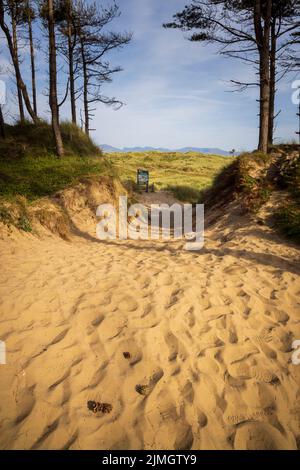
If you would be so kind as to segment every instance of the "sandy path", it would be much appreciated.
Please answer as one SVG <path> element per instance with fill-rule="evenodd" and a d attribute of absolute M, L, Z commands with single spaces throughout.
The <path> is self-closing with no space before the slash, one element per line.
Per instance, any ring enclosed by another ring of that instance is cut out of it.
<path fill-rule="evenodd" d="M 251 227 L 227 232 L 220 243 L 216 230 L 208 233 L 205 249 L 199 253 L 186 253 L 178 243 L 128 242 L 122 244 L 94 242 L 78 238 L 69 243 L 51 236 L 41 241 L 29 235 L 14 242 L 0 241 L 1 257 L 4 269 L 0 271 L 0 339 L 6 341 L 8 365 L 0 367 L 0 447 L 8 449 L 186 449 L 297 448 L 300 444 L 300 367 L 291 364 L 293 339 L 300 339 L 300 304 L 299 250 L 270 240 L 266 233 L 248 233 Z M 86 408 L 88 400 L 110 403 L 113 408 L 110 414 L 94 414 Z M 129 358 L 124 357 L 124 352 L 131 353 Z"/>

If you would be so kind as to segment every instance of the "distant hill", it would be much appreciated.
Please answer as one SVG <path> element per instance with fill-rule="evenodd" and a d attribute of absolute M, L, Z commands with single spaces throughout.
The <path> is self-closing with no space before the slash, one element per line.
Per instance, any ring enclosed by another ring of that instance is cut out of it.
<path fill-rule="evenodd" d="M 108 145 L 104 144 L 100 145 L 101 149 L 106 153 L 110 153 L 119 152 L 123 153 L 136 152 L 156 151 L 169 153 L 172 152 L 180 153 L 195 152 L 206 154 L 212 154 L 217 155 L 228 156 L 231 154 L 224 150 L 217 148 L 208 148 L 186 147 L 178 149 L 159 148 L 149 147 L 134 147 L 128 148 L 126 147 L 121 149 Z"/>

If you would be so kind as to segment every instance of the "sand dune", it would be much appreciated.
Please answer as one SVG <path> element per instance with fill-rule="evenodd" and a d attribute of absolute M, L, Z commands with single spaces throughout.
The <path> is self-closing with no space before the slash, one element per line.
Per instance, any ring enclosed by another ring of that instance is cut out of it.
<path fill-rule="evenodd" d="M 77 236 L 68 242 L 54 236 L 15 235 L 0 241 L 2 268 L 0 275 L 0 339 L 6 342 L 8 364 L 0 367 L 0 445 L 3 449 L 295 449 L 300 446 L 300 367 L 292 364 L 292 342 L 300 337 L 300 281 L 299 250 L 271 236 L 267 228 L 246 222 L 238 225 L 227 221 L 208 230 L 205 249 L 198 253 L 184 252 L 181 242 L 101 242 Z M 87 407 L 88 402 L 112 405 L 95 413 Z"/>

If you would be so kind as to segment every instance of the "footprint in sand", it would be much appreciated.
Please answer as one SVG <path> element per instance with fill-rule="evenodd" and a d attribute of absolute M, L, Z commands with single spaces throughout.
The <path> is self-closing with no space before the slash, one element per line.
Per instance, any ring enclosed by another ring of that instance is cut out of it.
<path fill-rule="evenodd" d="M 252 375 L 250 371 L 251 367 L 251 366 L 244 362 L 238 362 L 233 364 L 229 364 L 227 370 L 228 375 L 235 379 L 248 380 L 252 378 Z"/>
<path fill-rule="evenodd" d="M 183 361 L 185 361 L 187 354 L 185 349 L 178 339 L 172 332 L 168 331 L 165 335 L 165 341 L 169 349 L 169 355 L 168 359 L 170 363 L 176 360 L 178 356 Z"/>
<path fill-rule="evenodd" d="M 274 310 L 272 311 L 266 311 L 266 315 L 272 317 L 274 320 L 275 321 L 284 325 L 286 325 L 288 322 L 290 318 L 288 314 L 286 312 L 279 310 Z"/>
<path fill-rule="evenodd" d="M 242 267 L 237 264 L 232 264 L 234 265 L 229 266 L 224 269 L 224 273 L 226 274 L 235 275 L 235 274 L 242 275 L 247 273 L 248 271 L 246 268 Z"/>
<path fill-rule="evenodd" d="M 185 313 L 184 319 L 187 324 L 189 328 L 193 328 L 195 326 L 196 322 L 196 318 L 194 312 L 194 307 L 191 307 L 186 314 Z"/>
<path fill-rule="evenodd" d="M 298 402 L 296 402 L 293 407 L 289 410 L 290 416 L 290 420 L 295 426 L 298 433 L 300 430 L 300 401 Z"/>
<path fill-rule="evenodd" d="M 159 368 L 154 373 L 146 382 L 138 384 L 135 387 L 136 392 L 144 396 L 149 396 L 154 389 L 157 383 L 160 381 L 164 374 L 163 370 Z"/>
<path fill-rule="evenodd" d="M 83 388 L 83 390 L 90 389 L 88 390 L 94 389 L 103 381 L 107 373 L 107 368 L 109 364 L 109 363 L 108 359 L 101 364 L 95 372 L 91 371 L 89 375 L 89 376 L 86 377 L 88 385 L 87 386 Z"/>
<path fill-rule="evenodd" d="M 294 440 L 289 440 L 285 437 L 274 427 L 267 423 L 255 422 L 251 423 L 246 423 L 241 425 L 238 429 L 235 436 L 234 445 L 235 450 L 296 450 L 296 444 Z"/>
<path fill-rule="evenodd" d="M 168 309 L 169 309 L 178 303 L 180 299 L 180 297 L 183 293 L 183 290 L 181 289 L 177 289 L 172 292 L 169 302 L 166 307 Z"/>
<path fill-rule="evenodd" d="M 252 342 L 267 358 L 272 359 L 277 359 L 277 355 L 276 351 L 271 348 L 271 347 L 267 345 L 267 340 L 269 343 L 269 339 L 267 338 L 263 335 L 259 335 L 257 336 L 253 336 L 251 339 Z"/>
<path fill-rule="evenodd" d="M 187 422 L 183 422 L 180 426 L 178 426 L 175 440 L 174 445 L 174 450 L 178 451 L 182 451 L 189 450 L 193 447 L 194 437 L 193 432 L 191 427 Z"/>
<path fill-rule="evenodd" d="M 150 303 L 145 306 L 143 310 L 143 315 L 142 313 L 141 318 L 144 318 L 151 314 L 153 309 L 153 305 Z"/>
<path fill-rule="evenodd" d="M 174 281 L 173 277 L 171 274 L 167 273 L 160 273 L 157 277 L 157 281 L 158 285 L 167 287 L 172 285 Z"/>
<path fill-rule="evenodd" d="M 36 402 L 34 394 L 35 386 L 35 385 L 29 388 L 26 388 L 19 393 L 16 397 L 16 404 L 18 413 L 15 421 L 18 425 L 19 424 L 25 420 L 30 414 L 34 407 Z"/>
<path fill-rule="evenodd" d="M 243 363 L 239 363 L 229 364 L 226 373 L 225 371 L 225 376 L 229 385 L 234 384 L 234 380 L 239 380 L 243 381 L 245 380 L 254 379 L 258 382 L 268 383 L 269 384 L 276 385 L 280 384 L 280 381 L 276 374 L 269 369 L 260 366 Z"/>
<path fill-rule="evenodd" d="M 227 329 L 219 330 L 217 333 L 219 340 L 226 344 L 227 343 L 234 344 L 238 343 L 238 337 L 236 332 L 235 329 L 232 329 L 228 327 Z"/>
<path fill-rule="evenodd" d="M 195 394 L 194 390 L 193 385 L 189 380 L 184 386 L 181 392 L 182 398 L 187 402 L 190 404 L 191 404 L 194 402 Z"/>
<path fill-rule="evenodd" d="M 138 308 L 138 304 L 136 300 L 133 297 L 129 296 L 124 296 L 126 297 L 122 297 L 118 302 L 118 306 L 121 311 L 129 312 L 133 312 L 137 310 Z"/>
<path fill-rule="evenodd" d="M 97 328 L 102 322 L 104 320 L 104 316 L 103 315 L 99 315 L 97 316 L 92 320 L 91 324 L 93 328 Z"/>
<path fill-rule="evenodd" d="M 279 351 L 288 353 L 293 351 L 292 350 L 293 338 L 293 333 L 290 331 L 286 331 L 282 326 L 282 328 L 274 330 L 273 339 L 274 343 L 278 346 Z"/>
<path fill-rule="evenodd" d="M 242 346 L 237 344 L 228 344 L 226 349 L 225 349 L 223 354 L 224 360 L 227 364 L 233 364 L 245 361 L 247 359 L 255 354 L 259 353 L 258 347 L 256 347 L 256 344 L 252 345 L 248 342 L 248 343 L 245 342 Z"/>
<path fill-rule="evenodd" d="M 254 378 L 259 382 L 269 383 L 274 385 L 279 384 L 280 384 L 280 381 L 276 374 L 272 373 L 272 371 L 268 370 L 268 369 L 257 366 L 252 366 L 249 371 L 252 378 Z"/>
<path fill-rule="evenodd" d="M 102 340 L 112 340 L 118 337 L 123 331 L 127 325 L 127 319 L 124 317 L 117 315 L 116 315 L 109 317 L 105 317 L 105 318 L 101 324 L 98 332 L 101 339 Z"/>
<path fill-rule="evenodd" d="M 224 416 L 225 422 L 231 425 L 237 425 L 249 421 L 266 421 L 269 417 L 273 416 L 276 410 L 276 406 L 274 397 L 265 384 L 259 384 L 255 383 L 251 385 L 245 384 L 244 388 L 239 390 L 234 388 L 226 389 L 225 395 L 227 404 Z"/>
<path fill-rule="evenodd" d="M 152 427 L 157 426 L 161 431 L 163 426 L 169 425 L 174 426 L 174 424 L 180 420 L 180 412 L 182 403 L 175 399 L 167 386 L 158 390 L 158 391 L 155 397 L 155 401 L 158 405 L 153 407 L 152 404 L 153 403 L 146 405 L 145 412 L 145 416 L 147 420 Z"/>
<path fill-rule="evenodd" d="M 103 344 L 100 340 L 97 331 L 94 331 L 93 334 L 90 335 L 89 340 L 89 346 L 92 351 L 95 358 L 102 357 L 106 356 L 105 355 L 105 349 Z"/>
<path fill-rule="evenodd" d="M 252 407 L 255 409 L 272 410 L 276 410 L 277 406 L 276 397 L 276 392 L 273 387 L 266 383 L 262 382 L 255 382 L 251 383 L 248 383 L 245 391 L 243 394 L 243 398 L 248 407 Z"/>
<path fill-rule="evenodd" d="M 232 388 L 239 389 L 243 389 L 245 386 L 245 382 L 243 379 L 239 378 L 232 377 L 228 372 L 229 371 L 226 371 L 224 377 L 225 384 Z"/>

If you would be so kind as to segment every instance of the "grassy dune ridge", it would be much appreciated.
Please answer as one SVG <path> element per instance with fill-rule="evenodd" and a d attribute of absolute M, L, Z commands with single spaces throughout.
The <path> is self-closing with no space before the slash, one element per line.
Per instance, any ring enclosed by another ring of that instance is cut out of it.
<path fill-rule="evenodd" d="M 229 165 L 223 168 L 215 177 L 211 186 L 202 193 L 202 200 L 208 208 L 221 205 L 235 199 L 239 199 L 242 213 L 257 213 L 267 203 L 272 206 L 273 222 L 283 235 L 300 244 L 300 162 L 299 145 L 283 144 L 271 149 L 271 153 L 267 155 L 260 152 L 244 153 Z"/>
<path fill-rule="evenodd" d="M 28 123 L 24 125 L 6 126 L 6 140 L 0 140 L 0 200 L 11 200 L 18 196 L 24 197 L 29 201 L 33 201 L 42 197 L 53 195 L 58 191 L 75 184 L 80 178 L 95 175 L 115 175 L 114 169 L 104 157 L 101 151 L 93 141 L 89 138 L 77 127 L 67 122 L 61 124 L 62 133 L 66 155 L 61 159 L 56 157 L 51 126 L 43 121 L 38 126 Z"/>
<path fill-rule="evenodd" d="M 138 168 L 144 168 L 150 171 L 151 184 L 154 182 L 156 190 L 167 190 L 172 191 L 177 198 L 185 202 L 198 202 L 202 191 L 211 185 L 214 178 L 220 171 L 234 160 L 233 158 L 214 155 L 208 155 L 196 153 L 169 153 L 151 152 L 133 153 L 117 153 L 107 154 L 107 158 L 117 170 L 122 181 L 121 182 L 135 184 L 136 178 L 136 173 Z"/>
<path fill-rule="evenodd" d="M 108 175 L 120 178 L 123 183 L 129 183 L 131 187 L 135 188 L 137 168 L 146 168 L 150 171 L 151 183 L 155 184 L 156 191 L 163 190 L 172 191 L 177 198 L 185 202 L 197 202 L 202 191 L 211 185 L 214 178 L 223 168 L 232 162 L 233 158 L 214 155 L 207 155 L 196 153 L 165 153 L 155 152 L 103 154 L 100 148 L 77 127 L 67 122 L 61 124 L 62 133 L 66 155 L 63 159 L 58 159 L 55 155 L 55 151 L 51 127 L 43 121 L 38 125 L 27 123 L 23 125 L 7 126 L 6 130 L 7 138 L 0 141 L 0 199 L 12 199 L 18 196 L 23 196 L 29 201 L 53 194 L 58 191 L 76 183 L 81 177 L 96 175 Z"/>
<path fill-rule="evenodd" d="M 31 231 L 31 222 L 28 209 L 32 203 L 42 198 L 53 195 L 59 191 L 73 186 L 86 177 L 100 177 L 105 176 L 117 178 L 115 170 L 104 156 L 98 146 L 77 127 L 67 122 L 61 124 L 62 135 L 65 148 L 65 156 L 60 159 L 56 156 L 51 126 L 45 122 L 41 122 L 37 125 L 26 123 L 22 125 L 6 126 L 6 140 L 0 139 L 0 221 L 6 225 L 13 225 L 24 231 Z"/>

